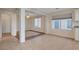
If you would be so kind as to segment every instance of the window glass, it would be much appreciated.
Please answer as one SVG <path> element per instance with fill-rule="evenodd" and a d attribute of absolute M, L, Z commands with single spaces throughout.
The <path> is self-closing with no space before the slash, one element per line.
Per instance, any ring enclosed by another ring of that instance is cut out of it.
<path fill-rule="evenodd" d="M 57 19 L 55 22 L 55 28 L 58 29 L 59 27 L 59 21 Z"/>
<path fill-rule="evenodd" d="M 70 31 L 72 27 L 72 22 L 70 18 L 68 21 L 67 19 L 67 27 Z"/>
<path fill-rule="evenodd" d="M 68 30 L 72 30 L 72 19 L 70 18 L 68 19 L 58 19 L 52 20 L 51 24 L 52 22 L 52 28 L 55 29 L 63 29 Z"/>
<path fill-rule="evenodd" d="M 52 20 L 52 28 L 59 29 L 60 29 L 60 20 Z"/>
<path fill-rule="evenodd" d="M 40 28 L 41 26 L 41 18 L 35 18 L 34 22 L 34 26 L 37 28 Z"/>

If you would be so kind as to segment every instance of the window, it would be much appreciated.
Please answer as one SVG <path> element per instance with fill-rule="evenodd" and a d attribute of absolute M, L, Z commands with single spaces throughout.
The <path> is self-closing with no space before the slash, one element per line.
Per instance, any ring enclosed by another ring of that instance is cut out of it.
<path fill-rule="evenodd" d="M 66 19 L 58 19 L 52 20 L 52 28 L 55 29 L 61 29 L 68 30 L 72 30 L 72 18 L 68 18 Z"/>
<path fill-rule="evenodd" d="M 41 26 L 41 18 L 35 18 L 34 22 L 34 26 L 37 28 L 40 28 Z"/>
<path fill-rule="evenodd" d="M 52 21 L 52 28 L 59 29 L 60 27 L 60 20 L 56 20 Z"/>

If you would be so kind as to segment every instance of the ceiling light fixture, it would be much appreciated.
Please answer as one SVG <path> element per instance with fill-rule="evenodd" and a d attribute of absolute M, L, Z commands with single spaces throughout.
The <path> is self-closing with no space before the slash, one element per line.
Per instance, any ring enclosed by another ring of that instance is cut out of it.
<path fill-rule="evenodd" d="M 30 18 L 30 16 L 28 15 L 25 17 Z"/>
<path fill-rule="evenodd" d="M 30 18 L 30 8 L 28 8 L 28 15 L 25 17 Z"/>

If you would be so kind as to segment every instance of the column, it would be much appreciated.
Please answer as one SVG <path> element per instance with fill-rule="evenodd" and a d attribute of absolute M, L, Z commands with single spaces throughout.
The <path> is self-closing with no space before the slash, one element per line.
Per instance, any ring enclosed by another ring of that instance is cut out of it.
<path fill-rule="evenodd" d="M 75 35 L 75 40 L 78 41 L 79 41 L 79 9 L 76 9 L 74 13 L 74 35 L 75 33 L 74 37 Z"/>
<path fill-rule="evenodd" d="M 21 8 L 19 11 L 19 16 L 20 20 L 19 18 L 20 22 L 19 25 L 20 23 L 20 29 L 19 27 L 20 31 L 19 34 L 20 34 L 19 38 L 21 43 L 24 43 L 25 41 L 25 8 Z"/>
<path fill-rule="evenodd" d="M 45 33 L 49 34 L 51 30 L 50 31 L 51 27 L 51 19 L 50 21 L 51 17 L 50 16 L 46 16 L 45 21 L 46 25 L 45 23 Z"/>
<path fill-rule="evenodd" d="M 11 21 L 11 34 L 12 36 L 16 36 L 17 30 L 17 21 L 16 14 L 12 14 L 11 17 L 12 18 Z"/>
<path fill-rule="evenodd" d="M 0 16 L 0 38 L 2 38 L 2 24 L 1 13 Z"/>

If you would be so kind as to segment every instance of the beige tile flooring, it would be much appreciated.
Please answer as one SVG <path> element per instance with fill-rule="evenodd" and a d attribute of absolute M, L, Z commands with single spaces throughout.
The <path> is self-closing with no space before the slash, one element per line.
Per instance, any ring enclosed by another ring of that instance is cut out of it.
<path fill-rule="evenodd" d="M 46 34 L 42 35 L 32 38 L 31 37 L 29 41 L 27 38 L 25 43 L 19 43 L 19 40 L 17 38 L 10 35 L 4 35 L 2 39 L 0 39 L 0 50 L 78 50 L 79 48 L 79 42 L 77 42 L 74 40 L 60 37 L 58 37 L 54 35 L 49 35 Z M 28 31 L 26 35 L 28 38 L 28 36 L 32 36 L 37 34 L 39 33 Z"/>

